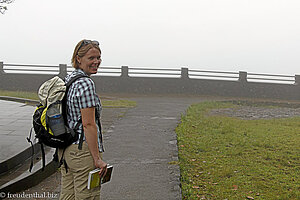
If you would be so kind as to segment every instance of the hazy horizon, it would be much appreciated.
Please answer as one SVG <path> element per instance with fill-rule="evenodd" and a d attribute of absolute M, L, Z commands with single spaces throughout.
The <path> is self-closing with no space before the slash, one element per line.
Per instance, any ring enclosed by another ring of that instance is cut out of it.
<path fill-rule="evenodd" d="M 300 48 L 300 28 L 298 24 L 300 20 L 300 2 L 293 0 L 286 1 L 280 0 L 230 0 L 226 1 L 218 0 L 205 0 L 201 1 L 193 0 L 182 1 L 174 0 L 157 1 L 131 0 L 124 1 L 120 0 L 87 0 L 83 2 L 78 0 L 50 1 L 26 0 L 28 1 L 15 0 L 14 3 L 7 5 L 8 9 L 4 15 L 0 15 L 1 32 L 0 43 L 0 62 L 19 64 L 35 64 L 52 65 L 65 64 L 70 65 L 70 61 L 74 47 L 82 38 L 99 40 L 102 50 L 103 66 L 122 66 L 156 68 L 177 68 L 186 67 L 193 69 L 224 71 L 241 71 L 278 74 L 300 74 Z"/>

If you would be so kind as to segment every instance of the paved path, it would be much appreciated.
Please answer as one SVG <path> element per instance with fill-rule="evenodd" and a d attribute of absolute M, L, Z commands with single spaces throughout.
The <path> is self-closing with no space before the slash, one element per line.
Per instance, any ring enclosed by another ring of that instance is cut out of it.
<path fill-rule="evenodd" d="M 191 98 L 151 97 L 145 98 L 134 98 L 133 100 L 137 101 L 137 107 L 129 110 L 125 115 L 106 136 L 105 141 L 106 151 L 103 158 L 110 164 L 114 165 L 113 179 L 110 183 L 103 185 L 101 192 L 102 199 L 110 199 L 117 200 L 124 199 L 129 200 L 136 199 L 141 200 L 145 199 L 158 200 L 168 200 L 181 199 L 180 182 L 179 183 L 180 174 L 179 167 L 168 163 L 178 159 L 175 129 L 182 115 L 190 104 L 195 102 L 199 102 L 200 99 Z"/>
<path fill-rule="evenodd" d="M 31 146 L 30 145 L 25 138 L 29 135 L 30 128 L 32 127 L 32 116 L 36 107 L 27 105 L 23 103 L 20 103 L 9 101 L 0 100 L 0 138 L 1 136 L 0 145 L 0 163 L 16 155 Z"/>

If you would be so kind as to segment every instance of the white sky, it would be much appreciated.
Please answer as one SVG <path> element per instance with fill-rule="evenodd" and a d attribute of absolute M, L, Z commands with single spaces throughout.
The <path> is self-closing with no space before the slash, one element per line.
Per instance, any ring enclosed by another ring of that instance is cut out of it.
<path fill-rule="evenodd" d="M 4 15 L 0 15 L 0 62 L 19 64 L 43 64 L 47 65 L 70 64 L 72 53 L 77 42 L 84 38 L 97 40 L 101 43 L 103 66 L 121 66 L 159 68 L 179 68 L 185 66 L 192 69 L 231 71 L 241 71 L 278 74 L 300 74 L 300 0 L 171 0 L 46 0 L 15 0 L 12 4 L 8 5 L 8 9 Z"/>

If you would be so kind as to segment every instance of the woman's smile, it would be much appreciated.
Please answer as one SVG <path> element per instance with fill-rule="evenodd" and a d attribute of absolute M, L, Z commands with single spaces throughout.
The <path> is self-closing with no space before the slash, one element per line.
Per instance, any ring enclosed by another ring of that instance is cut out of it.
<path fill-rule="evenodd" d="M 99 50 L 95 48 L 91 48 L 83 57 L 79 58 L 78 57 L 79 67 L 81 69 L 89 76 L 92 74 L 96 74 L 100 65 L 102 60 L 101 59 L 101 54 Z"/>

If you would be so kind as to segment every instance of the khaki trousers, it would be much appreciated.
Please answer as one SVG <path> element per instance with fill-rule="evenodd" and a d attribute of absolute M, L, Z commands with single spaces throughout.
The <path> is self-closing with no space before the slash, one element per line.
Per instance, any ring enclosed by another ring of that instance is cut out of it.
<path fill-rule="evenodd" d="M 66 173 L 65 165 L 62 165 L 61 170 L 61 187 L 60 200 L 74 200 L 95 199 L 100 200 L 100 186 L 89 190 L 87 188 L 88 177 L 88 173 L 95 168 L 93 159 L 86 142 L 83 142 L 82 150 L 78 150 L 78 145 L 73 144 L 66 148 L 64 154 L 64 158 L 68 166 L 68 172 Z M 59 160 L 61 157 L 63 150 L 60 149 L 58 152 Z"/>

